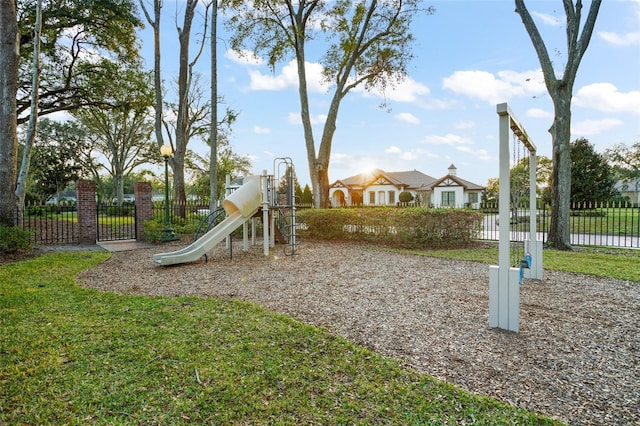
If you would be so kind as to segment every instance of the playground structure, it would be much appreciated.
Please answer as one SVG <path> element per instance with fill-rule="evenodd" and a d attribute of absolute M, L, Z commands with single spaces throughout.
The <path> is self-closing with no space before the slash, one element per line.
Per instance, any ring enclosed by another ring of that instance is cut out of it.
<path fill-rule="evenodd" d="M 247 251 L 249 246 L 248 233 L 248 224 L 252 225 L 251 231 L 252 244 L 256 244 L 256 220 L 262 219 L 263 227 L 263 250 L 265 255 L 269 255 L 270 250 L 275 244 L 276 238 L 285 245 L 284 251 L 286 255 L 295 255 L 298 243 L 296 233 L 294 174 L 295 170 L 291 158 L 275 158 L 274 163 L 274 175 L 268 175 L 265 169 L 262 174 L 245 177 L 242 184 L 234 190 L 227 184 L 228 194 L 222 202 L 222 207 L 211 212 L 203 221 L 200 228 L 204 226 L 205 232 L 201 237 L 197 234 L 194 242 L 182 249 L 173 252 L 154 254 L 153 261 L 163 266 L 192 262 L 204 256 L 219 243 L 226 239 L 230 247 L 230 235 L 241 226 L 243 227 L 243 250 Z M 286 189 L 283 193 L 279 193 L 278 186 L 283 177 Z M 283 175 L 279 174 L 284 165 L 285 170 Z"/>
<path fill-rule="evenodd" d="M 518 332 L 520 315 L 520 286 L 523 278 L 542 279 L 543 270 L 542 259 L 542 241 L 537 240 L 536 179 L 536 148 L 506 102 L 497 105 L 497 112 L 499 116 L 499 265 L 491 265 L 489 272 L 489 327 Z M 518 203 L 513 190 L 517 184 L 511 178 L 510 133 L 513 138 L 513 167 L 520 162 L 520 150 L 521 144 L 528 153 L 529 182 L 528 207 L 529 222 L 527 230 L 517 230 L 520 223 L 518 212 L 524 208 Z M 511 224 L 515 222 L 516 231 L 511 229 Z M 522 241 L 522 249 L 518 247 L 518 240 Z"/>

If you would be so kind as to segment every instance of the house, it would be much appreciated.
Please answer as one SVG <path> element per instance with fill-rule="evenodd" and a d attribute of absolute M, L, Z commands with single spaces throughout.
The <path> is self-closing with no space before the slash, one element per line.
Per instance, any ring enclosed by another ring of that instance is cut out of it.
<path fill-rule="evenodd" d="M 407 191 L 411 193 L 416 204 L 437 207 L 460 207 L 467 206 L 478 209 L 482 191 L 486 188 L 458 177 L 456 167 L 452 164 L 448 169 L 448 174 L 441 178 L 437 179 L 418 171 L 387 172 L 381 169 L 377 169 L 336 181 L 330 186 L 329 195 L 332 206 L 383 206 L 396 205 L 399 201 L 399 195 L 403 192 Z"/>
<path fill-rule="evenodd" d="M 630 202 L 633 204 L 637 204 L 640 203 L 640 179 L 631 180 L 621 181 L 616 182 L 614 187 L 617 192 L 623 197 L 628 197 Z"/>

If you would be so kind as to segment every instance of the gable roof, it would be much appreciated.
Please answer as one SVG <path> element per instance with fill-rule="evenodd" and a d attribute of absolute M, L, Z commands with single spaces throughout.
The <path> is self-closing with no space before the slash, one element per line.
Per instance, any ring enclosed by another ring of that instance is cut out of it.
<path fill-rule="evenodd" d="M 403 188 L 418 191 L 429 191 L 443 183 L 445 180 L 449 179 L 466 190 L 484 190 L 485 187 L 466 180 L 459 177 L 455 174 L 448 174 L 440 179 L 436 179 L 430 176 L 416 170 L 411 171 L 387 172 L 381 169 L 373 169 L 372 171 L 362 173 L 339 180 L 330 185 L 331 188 L 341 187 L 345 187 L 352 190 L 364 189 L 374 184 L 377 179 L 382 178 L 399 188 Z"/>
<path fill-rule="evenodd" d="M 422 190 L 426 189 L 436 181 L 436 179 L 416 170 L 411 171 L 391 172 L 386 172 L 380 169 L 374 169 L 370 172 L 365 172 L 334 182 L 330 187 L 344 186 L 353 189 L 362 189 L 367 187 L 374 183 L 377 179 L 382 178 L 386 179 L 392 184 L 398 187 L 404 187 L 408 189 L 418 190 Z"/>
<path fill-rule="evenodd" d="M 438 186 L 443 182 L 448 179 L 449 179 L 456 183 L 460 186 L 469 191 L 481 191 L 485 189 L 485 187 L 461 178 L 455 175 L 447 175 L 434 182 L 430 189 L 432 189 Z"/>
<path fill-rule="evenodd" d="M 455 175 L 447 174 L 449 175 L 444 176 L 433 183 L 430 189 L 438 186 L 446 180 L 449 179 L 457 184 L 467 190 L 483 190 L 486 188 L 484 187 L 461 178 Z"/>

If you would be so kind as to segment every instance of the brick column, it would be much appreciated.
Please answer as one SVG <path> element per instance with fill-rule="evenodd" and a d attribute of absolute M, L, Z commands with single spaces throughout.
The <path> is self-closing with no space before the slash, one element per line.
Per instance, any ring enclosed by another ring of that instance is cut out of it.
<path fill-rule="evenodd" d="M 97 240 L 97 213 L 96 190 L 95 182 L 86 180 L 81 180 L 76 183 L 77 199 L 77 210 L 79 233 L 79 243 L 84 243 L 95 244 Z"/>
<path fill-rule="evenodd" d="M 144 233 L 144 222 L 151 220 L 153 218 L 152 205 L 152 191 L 151 184 L 147 182 L 136 182 L 134 187 L 136 210 L 135 224 L 136 228 L 136 239 L 146 241 L 146 237 Z"/>

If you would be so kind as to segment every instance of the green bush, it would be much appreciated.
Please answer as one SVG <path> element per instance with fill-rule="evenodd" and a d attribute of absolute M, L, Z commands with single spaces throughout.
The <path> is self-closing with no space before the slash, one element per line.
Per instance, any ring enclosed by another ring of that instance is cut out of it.
<path fill-rule="evenodd" d="M 111 205 L 106 207 L 106 213 L 108 216 L 121 217 L 130 216 L 134 216 L 135 210 L 134 205 L 123 205 L 119 206 L 115 205 Z"/>
<path fill-rule="evenodd" d="M 404 191 L 399 194 L 399 201 L 403 203 L 407 203 L 412 201 L 415 199 L 414 198 L 413 194 L 409 191 Z"/>
<path fill-rule="evenodd" d="M 30 240 L 30 231 L 22 229 L 18 227 L 11 227 L 1 224 L 0 225 L 0 252 L 12 252 L 27 251 L 31 249 L 32 247 Z"/>
<path fill-rule="evenodd" d="M 26 216 L 35 217 L 43 217 L 51 215 L 56 213 L 56 205 L 28 205 L 25 210 Z"/>
<path fill-rule="evenodd" d="M 153 243 L 160 242 L 165 228 L 164 219 L 159 216 L 151 220 L 144 222 L 143 227 L 146 240 Z M 180 218 L 174 218 L 171 224 L 171 227 L 176 235 L 179 236 L 185 235 L 192 236 L 195 234 L 198 224 L 192 221 Z"/>
<path fill-rule="evenodd" d="M 298 213 L 298 222 L 302 224 L 300 233 L 309 238 L 340 240 L 370 241 L 376 243 L 408 248 L 428 248 L 461 246 L 467 244 L 476 238 L 482 222 L 482 214 L 476 211 L 457 209 L 430 209 L 417 207 L 400 209 L 380 207 L 382 208 L 303 210 Z"/>
<path fill-rule="evenodd" d="M 164 227 L 163 224 L 155 220 L 150 220 L 143 223 L 144 236 L 145 240 L 152 243 L 156 243 L 160 241 Z"/>

